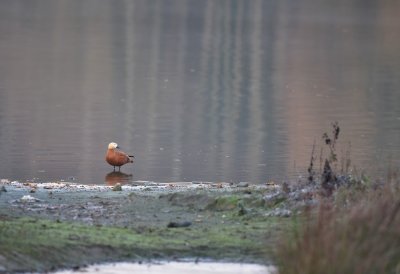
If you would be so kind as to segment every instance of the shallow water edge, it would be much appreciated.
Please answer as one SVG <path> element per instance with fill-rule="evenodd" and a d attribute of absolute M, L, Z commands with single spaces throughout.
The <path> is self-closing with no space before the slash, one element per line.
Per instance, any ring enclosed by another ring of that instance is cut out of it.
<path fill-rule="evenodd" d="M 155 262 L 150 264 L 128 263 L 122 263 L 104 264 L 94 265 L 80 269 L 76 271 L 67 270 L 54 272 L 54 274 L 72 274 L 81 272 L 86 273 L 91 273 L 104 274 L 108 273 L 123 274 L 133 273 L 138 274 L 184 274 L 188 273 L 195 274 L 209 274 L 213 273 L 230 274 L 273 274 L 277 270 L 272 266 L 266 266 L 255 264 L 249 264 L 210 262 Z"/>

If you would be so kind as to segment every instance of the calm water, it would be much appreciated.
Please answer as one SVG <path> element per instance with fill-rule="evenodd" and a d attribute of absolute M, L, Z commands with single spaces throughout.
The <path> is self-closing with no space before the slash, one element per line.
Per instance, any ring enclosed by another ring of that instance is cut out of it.
<path fill-rule="evenodd" d="M 322 132 L 329 131 L 331 122 L 338 120 L 342 130 L 339 152 L 351 141 L 351 160 L 358 166 L 364 168 L 376 167 L 385 168 L 389 159 L 398 167 L 400 155 L 400 1 L 320 1 L 264 0 L 244 1 L 58 0 L 1 0 L 0 9 L 0 178 L 52 180 L 75 178 L 82 183 L 104 183 L 106 175 L 113 169 L 103 161 L 107 143 L 114 141 L 137 157 L 135 164 L 121 168 L 133 180 L 176 181 L 248 181 L 260 183 L 270 180 L 280 180 L 304 171 L 308 163 L 314 138 L 320 144 Z"/>
<path fill-rule="evenodd" d="M 116 274 L 129 274 L 133 273 L 138 274 L 185 274 L 189 273 L 196 274 L 271 274 L 276 272 L 275 267 L 253 264 L 228 263 L 206 262 L 201 262 L 197 263 L 189 262 L 154 262 L 149 264 L 126 263 L 104 264 L 93 265 L 85 268 L 80 271 L 86 273 L 109 274 L 111 273 Z M 67 271 L 62 271 L 54 272 L 54 274 L 76 274 L 77 271 Z"/>

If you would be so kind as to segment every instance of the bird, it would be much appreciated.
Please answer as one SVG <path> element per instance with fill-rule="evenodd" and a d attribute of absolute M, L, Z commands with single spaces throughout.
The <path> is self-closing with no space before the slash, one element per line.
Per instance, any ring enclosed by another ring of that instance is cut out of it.
<path fill-rule="evenodd" d="M 120 170 L 121 166 L 128 163 L 133 163 L 133 159 L 134 157 L 133 155 L 129 155 L 122 151 L 118 150 L 119 148 L 118 144 L 114 142 L 110 142 L 112 143 L 109 143 L 105 159 L 110 165 L 114 167 L 114 172 L 116 166 L 118 167 L 120 172 Z"/>

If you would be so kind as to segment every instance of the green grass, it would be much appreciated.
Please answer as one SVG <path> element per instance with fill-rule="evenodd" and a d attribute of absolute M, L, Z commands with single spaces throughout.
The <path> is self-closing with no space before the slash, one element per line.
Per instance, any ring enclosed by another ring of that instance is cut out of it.
<path fill-rule="evenodd" d="M 67 267 L 103 261 L 128 260 L 139 260 L 157 258 L 192 257 L 203 257 L 217 259 L 232 260 L 261 261 L 266 250 L 264 238 L 265 230 L 274 230 L 278 225 L 278 219 L 270 218 L 261 218 L 243 221 L 239 218 L 208 227 L 193 225 L 187 228 L 166 228 L 154 227 L 134 228 L 100 227 L 63 222 L 57 222 L 41 219 L 20 218 L 0 221 L 0 255 L 6 259 L 6 269 L 14 271 L 46 271 L 54 268 Z"/>

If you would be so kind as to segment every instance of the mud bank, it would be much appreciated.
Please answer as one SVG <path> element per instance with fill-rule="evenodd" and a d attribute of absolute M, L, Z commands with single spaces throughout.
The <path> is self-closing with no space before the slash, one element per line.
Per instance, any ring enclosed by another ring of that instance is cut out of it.
<path fill-rule="evenodd" d="M 3 189 L 0 198 L 0 271 L 46 271 L 64 268 L 71 268 L 99 262 L 127 261 L 176 260 L 180 258 L 204 258 L 224 261 L 268 264 L 268 254 L 273 248 L 277 237 L 291 222 L 291 218 L 284 218 L 272 213 L 279 209 L 280 199 L 271 203 L 269 197 L 276 192 L 276 186 L 272 185 L 255 186 L 246 184 L 237 185 L 190 182 L 160 184 L 149 182 L 138 182 L 134 185 L 123 185 L 120 191 L 113 191 L 113 187 L 105 186 L 87 186 L 65 183 L 53 183 L 41 184 L 10 182 L 3 180 L 1 185 Z"/>

